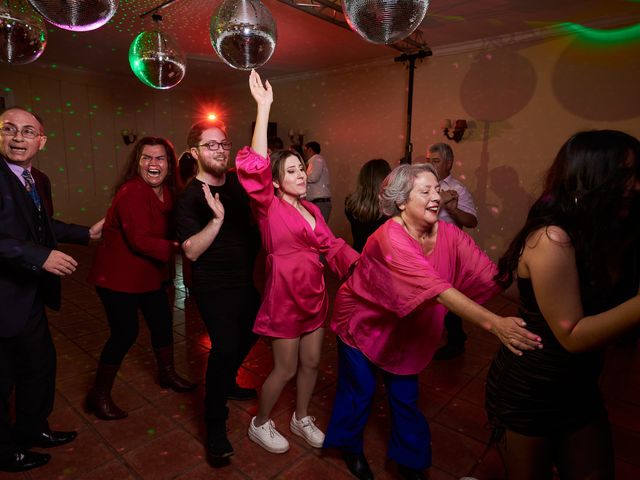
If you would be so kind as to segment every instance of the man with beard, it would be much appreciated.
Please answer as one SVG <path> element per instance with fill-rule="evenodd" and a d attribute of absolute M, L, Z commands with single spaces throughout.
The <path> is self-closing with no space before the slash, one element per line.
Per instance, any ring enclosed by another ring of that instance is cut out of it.
<path fill-rule="evenodd" d="M 226 421 L 228 416 L 227 399 L 244 400 L 256 398 L 256 390 L 239 387 L 236 381 L 237 371 L 257 339 L 253 327 L 260 300 L 253 282 L 253 267 L 260 244 L 257 227 L 252 220 L 248 197 L 238 180 L 235 171 L 228 168 L 231 143 L 227 138 L 225 127 L 220 121 L 202 121 L 195 124 L 188 133 L 187 142 L 191 153 L 198 163 L 198 174 L 185 188 L 178 202 L 177 213 L 177 234 L 187 258 L 193 262 L 192 271 L 193 291 L 199 311 L 207 329 L 211 344 L 206 375 L 205 418 L 207 433 L 206 449 L 209 459 L 215 462 L 233 455 L 233 449 L 226 435 Z"/>

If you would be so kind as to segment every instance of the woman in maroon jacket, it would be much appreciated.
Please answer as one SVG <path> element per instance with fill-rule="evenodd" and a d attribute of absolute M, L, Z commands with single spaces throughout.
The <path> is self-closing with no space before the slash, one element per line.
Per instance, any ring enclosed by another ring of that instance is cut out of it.
<path fill-rule="evenodd" d="M 99 418 L 107 420 L 118 420 L 128 415 L 111 400 L 111 389 L 122 360 L 138 336 L 138 309 L 142 314 L 151 333 L 151 340 L 158 366 L 160 386 L 180 392 L 192 391 L 197 386 L 176 375 L 173 358 L 172 311 L 167 294 L 162 285 L 168 277 L 168 265 L 179 245 L 169 234 L 170 218 L 174 200 L 176 156 L 171 144 L 163 138 L 145 137 L 136 144 L 115 190 L 115 194 L 103 228 L 103 243 L 97 248 L 88 280 L 94 284 L 105 309 L 110 329 L 110 336 L 102 350 L 95 383 L 88 393 L 86 407 Z"/>

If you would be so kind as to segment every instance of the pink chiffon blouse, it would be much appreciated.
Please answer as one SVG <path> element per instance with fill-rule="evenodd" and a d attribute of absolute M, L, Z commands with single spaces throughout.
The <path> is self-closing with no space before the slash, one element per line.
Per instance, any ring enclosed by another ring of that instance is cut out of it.
<path fill-rule="evenodd" d="M 347 274 L 351 266 L 358 258 L 358 254 L 341 239 L 335 237 L 325 222 L 318 208 L 313 204 L 303 200 L 302 204 L 315 218 L 316 225 L 315 230 L 294 207 L 274 194 L 270 162 L 246 146 L 237 154 L 236 163 L 238 178 L 250 197 L 251 206 L 262 236 L 262 245 L 266 252 L 266 282 L 263 300 L 255 322 L 254 332 L 261 335 L 279 338 L 294 338 L 323 326 L 328 314 L 328 299 L 323 275 L 324 267 L 318 255 L 323 254 L 330 268 L 341 278 Z"/>
<path fill-rule="evenodd" d="M 454 287 L 480 304 L 495 295 L 501 288 L 492 280 L 497 270 L 491 261 L 477 246 L 471 238 L 455 226 L 439 220 L 435 249 L 428 255 L 424 254 L 419 243 L 408 234 L 402 225 L 390 219 L 369 238 L 353 274 L 341 287 L 337 293 L 331 327 L 346 344 L 361 351 L 371 362 L 386 371 L 401 375 L 417 374 L 425 368 L 433 357 L 441 338 L 446 308 L 437 302 L 436 297 L 447 289 Z"/>

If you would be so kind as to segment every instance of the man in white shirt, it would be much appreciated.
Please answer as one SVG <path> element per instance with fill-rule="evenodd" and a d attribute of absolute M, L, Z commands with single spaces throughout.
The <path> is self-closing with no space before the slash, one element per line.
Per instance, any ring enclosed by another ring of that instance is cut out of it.
<path fill-rule="evenodd" d="M 329 172 L 326 160 L 320 154 L 321 148 L 318 142 L 313 141 L 306 143 L 303 150 L 304 154 L 304 158 L 307 163 L 307 194 L 306 199 L 314 203 L 320 210 L 325 220 L 328 221 L 331 210 L 331 202 L 330 179 Z"/>
<path fill-rule="evenodd" d="M 438 218 L 448 223 L 454 224 L 460 228 L 475 228 L 477 224 L 477 211 L 471 195 L 465 186 L 451 175 L 454 159 L 453 149 L 447 143 L 436 143 L 428 147 L 426 156 L 427 162 L 434 166 L 438 174 L 440 181 L 441 206 Z M 462 327 L 462 319 L 450 311 L 445 318 L 445 327 L 447 331 L 447 343 L 436 352 L 434 359 L 441 360 L 454 358 L 463 353 L 465 348 L 464 344 L 467 338 Z"/>

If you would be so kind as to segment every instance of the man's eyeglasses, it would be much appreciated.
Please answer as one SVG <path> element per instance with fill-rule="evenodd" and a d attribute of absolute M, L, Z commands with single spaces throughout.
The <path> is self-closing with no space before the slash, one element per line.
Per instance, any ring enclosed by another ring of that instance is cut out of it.
<path fill-rule="evenodd" d="M 209 150 L 212 151 L 217 151 L 221 146 L 223 150 L 230 150 L 232 146 L 232 142 L 227 140 L 225 140 L 221 142 L 212 141 L 202 144 L 198 145 L 200 146 L 205 147 Z"/>
<path fill-rule="evenodd" d="M 0 126 L 0 135 L 7 136 L 11 136 L 15 137 L 19 133 L 25 138 L 29 139 L 33 139 L 41 135 L 39 131 L 32 127 L 24 127 L 19 129 L 14 125 L 7 124 Z"/>

